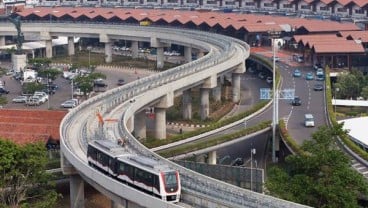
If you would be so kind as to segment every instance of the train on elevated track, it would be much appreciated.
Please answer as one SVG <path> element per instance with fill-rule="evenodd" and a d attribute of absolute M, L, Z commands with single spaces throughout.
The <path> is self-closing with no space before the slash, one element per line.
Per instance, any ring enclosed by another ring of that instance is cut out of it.
<path fill-rule="evenodd" d="M 165 201 L 176 203 L 180 201 L 181 189 L 180 176 L 178 171 L 171 168 L 166 165 L 162 164 L 157 160 L 143 156 L 138 155 L 127 152 L 127 151 L 122 145 L 110 140 L 94 140 L 88 143 L 87 157 L 89 165 L 92 166 L 105 174 L 110 176 L 117 180 L 134 188 L 159 198 Z"/>

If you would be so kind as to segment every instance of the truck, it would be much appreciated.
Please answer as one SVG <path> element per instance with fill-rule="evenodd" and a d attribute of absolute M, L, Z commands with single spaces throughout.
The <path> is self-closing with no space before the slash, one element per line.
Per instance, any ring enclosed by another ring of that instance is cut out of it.
<path fill-rule="evenodd" d="M 23 71 L 23 82 L 35 82 L 37 79 L 38 74 L 35 70 L 27 69 Z"/>

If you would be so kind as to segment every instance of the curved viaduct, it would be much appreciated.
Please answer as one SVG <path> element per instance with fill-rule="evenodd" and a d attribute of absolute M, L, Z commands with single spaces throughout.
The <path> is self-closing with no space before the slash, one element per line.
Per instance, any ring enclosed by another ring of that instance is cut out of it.
<path fill-rule="evenodd" d="M 63 120 L 60 128 L 63 172 L 70 175 L 71 181 L 71 207 L 84 207 L 83 181 L 86 181 L 113 200 L 113 207 L 180 207 L 179 205 L 166 203 L 151 196 L 144 194 L 114 180 L 90 167 L 87 162 L 86 153 L 87 142 L 92 139 L 100 138 L 99 125 L 96 119 L 96 112 L 116 118 L 122 121 L 114 124 L 112 135 L 116 138 L 123 138 L 127 141 L 128 151 L 133 151 L 139 154 L 157 158 L 180 172 L 182 184 L 182 201 L 198 207 L 305 207 L 301 205 L 242 189 L 196 173 L 175 164 L 161 157 L 150 151 L 138 142 L 131 134 L 132 129 L 146 129 L 142 122 L 133 122 L 135 116 L 140 118 L 145 106 L 152 105 L 159 109 L 156 113 L 157 119 L 155 126 L 155 137 L 162 138 L 166 135 L 165 124 L 166 109 L 172 105 L 174 97 L 195 86 L 200 86 L 203 92 L 201 99 L 208 102 L 208 90 L 217 86 L 217 77 L 225 73 L 232 73 L 233 91 L 233 101 L 239 100 L 240 80 L 239 75 L 245 72 L 245 60 L 249 55 L 249 46 L 243 42 L 229 37 L 195 31 L 161 28 L 124 26 L 119 25 L 67 24 L 23 23 L 22 29 L 26 36 L 40 36 L 42 40 L 48 41 L 53 36 L 60 36 L 99 37 L 101 42 L 105 42 L 110 45 L 110 39 L 125 39 L 149 41 L 153 47 L 162 47 L 166 44 L 174 43 L 207 52 L 207 54 L 197 60 L 166 71 L 136 81 L 89 99 L 70 112 Z M 15 35 L 15 29 L 9 24 L 0 24 L 1 30 L 0 35 Z"/>

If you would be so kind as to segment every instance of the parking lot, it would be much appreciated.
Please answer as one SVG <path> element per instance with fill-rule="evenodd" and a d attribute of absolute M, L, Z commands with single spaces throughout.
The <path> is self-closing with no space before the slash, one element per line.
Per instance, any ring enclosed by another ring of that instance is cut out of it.
<path fill-rule="evenodd" d="M 9 94 L 1 95 L 7 97 L 8 104 L 2 106 L 3 108 L 16 109 L 47 109 L 68 110 L 60 107 L 60 105 L 65 101 L 72 98 L 72 89 L 70 81 L 64 78 L 60 75 L 54 82 L 58 87 L 55 94 L 49 96 L 49 100 L 46 102 L 38 106 L 27 106 L 23 103 L 13 103 L 12 99 L 22 94 L 21 85 L 20 81 L 14 79 L 9 75 L 5 75 L 0 78 L 1 81 L 5 82 L 5 89 L 9 90 Z M 106 75 L 106 79 L 105 81 L 107 85 L 106 90 L 108 90 L 119 86 L 122 83 L 118 83 L 118 79 L 124 79 L 126 84 L 127 83 L 148 75 L 153 72 L 151 72 L 141 69 L 134 70 L 127 68 L 104 68 L 98 67 L 95 72 L 100 72 Z M 81 102 L 86 98 L 78 97 Z M 90 97 L 95 95 L 98 93 L 91 93 Z"/>

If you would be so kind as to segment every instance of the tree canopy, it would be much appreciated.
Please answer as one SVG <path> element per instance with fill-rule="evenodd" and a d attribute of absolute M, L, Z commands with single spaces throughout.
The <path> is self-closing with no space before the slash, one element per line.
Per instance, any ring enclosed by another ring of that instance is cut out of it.
<path fill-rule="evenodd" d="M 315 207 L 358 207 L 358 197 L 368 193 L 368 186 L 366 181 L 361 174 L 351 168 L 349 158 L 336 146 L 334 137 L 343 130 L 341 124 L 334 128 L 320 127 L 312 136 L 311 140 L 304 143 L 301 148 L 305 153 L 300 155 L 291 155 L 286 158 L 286 163 L 284 168 L 276 167 L 271 167 L 266 185 L 267 189 L 275 196 L 291 201 Z"/>
<path fill-rule="evenodd" d="M 0 207 L 36 207 L 41 208 L 52 207 L 55 203 L 58 197 L 58 195 L 53 188 L 53 184 L 49 181 L 52 179 L 50 174 L 48 174 L 45 170 L 47 162 L 47 153 L 44 144 L 39 143 L 33 144 L 28 144 L 21 146 L 15 144 L 7 140 L 0 139 L 0 171 L 1 175 L 0 180 Z"/>
<path fill-rule="evenodd" d="M 351 98 L 355 99 L 360 96 L 367 98 L 368 97 L 367 93 L 367 89 L 363 89 L 368 86 L 368 76 L 364 76 L 362 72 L 358 70 L 352 70 L 351 73 L 345 74 L 340 75 L 338 78 L 336 83 L 334 84 L 335 92 L 337 98 L 349 99 Z"/>

